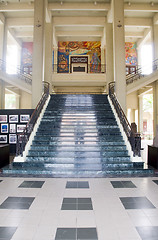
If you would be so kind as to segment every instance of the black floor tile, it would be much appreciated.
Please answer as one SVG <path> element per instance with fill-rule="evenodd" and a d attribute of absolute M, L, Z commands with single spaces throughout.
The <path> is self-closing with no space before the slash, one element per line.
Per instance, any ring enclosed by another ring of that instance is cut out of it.
<path fill-rule="evenodd" d="M 31 205 L 35 198 L 33 197 L 9 197 L 0 205 L 0 209 L 29 209 Z"/>
<path fill-rule="evenodd" d="M 64 198 L 63 200 L 63 204 L 77 204 L 77 198 Z"/>
<path fill-rule="evenodd" d="M 17 228 L 15 227 L 0 227 L 0 240 L 3 240 L 1 239 L 6 240 L 10 240 L 14 234 Z"/>
<path fill-rule="evenodd" d="M 96 228 L 78 228 L 77 231 L 77 239 L 80 240 L 78 239 L 85 240 L 96 240 L 98 239 L 97 234 Z"/>
<path fill-rule="evenodd" d="M 77 204 L 69 203 L 71 204 L 62 204 L 61 210 L 77 210 Z"/>
<path fill-rule="evenodd" d="M 68 240 L 76 240 L 77 232 L 76 228 L 57 228 L 57 230 L 55 240 L 63 240 L 61 239 Z"/>
<path fill-rule="evenodd" d="M 91 198 L 78 198 L 78 204 L 91 204 L 92 203 Z"/>
<path fill-rule="evenodd" d="M 158 226 L 145 226 L 141 227 L 136 227 L 137 230 L 142 240 L 158 240 Z"/>
<path fill-rule="evenodd" d="M 23 181 L 23 183 L 18 187 L 21 188 L 42 188 L 43 185 L 45 181 Z"/>
<path fill-rule="evenodd" d="M 93 210 L 93 208 L 92 204 L 78 204 L 78 209 L 76 210 Z"/>
<path fill-rule="evenodd" d="M 96 228 L 58 228 L 56 232 L 56 235 L 55 240 L 64 240 L 62 239 L 67 240 L 98 240 L 98 238 Z"/>
<path fill-rule="evenodd" d="M 111 181 L 112 186 L 115 188 L 136 188 L 136 186 L 131 182 L 133 181 Z"/>
<path fill-rule="evenodd" d="M 121 197 L 120 199 L 122 203 L 126 210 L 127 209 L 146 209 L 155 208 L 155 206 L 145 197 Z"/>
<path fill-rule="evenodd" d="M 158 180 L 154 180 L 152 181 L 158 185 Z"/>
<path fill-rule="evenodd" d="M 64 198 L 63 201 L 62 205 L 61 210 L 93 210 L 93 208 L 91 198 Z"/>
<path fill-rule="evenodd" d="M 81 188 L 86 189 L 84 188 L 89 188 L 89 184 L 88 181 L 67 181 L 66 188 Z"/>
<path fill-rule="evenodd" d="M 77 188 L 77 182 L 73 181 L 67 181 L 66 188 Z"/>

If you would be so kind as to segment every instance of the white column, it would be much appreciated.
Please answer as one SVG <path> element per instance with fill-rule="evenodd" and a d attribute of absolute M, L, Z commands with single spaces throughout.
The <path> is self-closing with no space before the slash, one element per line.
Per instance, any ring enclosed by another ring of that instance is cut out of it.
<path fill-rule="evenodd" d="M 154 119 L 153 123 L 154 137 L 156 136 L 156 127 L 158 124 L 158 80 L 154 82 L 153 85 L 153 121 Z"/>
<path fill-rule="evenodd" d="M 153 54 L 154 54 L 153 58 L 154 60 L 158 59 L 158 25 L 157 24 L 153 24 Z"/>
<path fill-rule="evenodd" d="M 52 27 L 52 23 L 45 23 L 45 62 L 44 66 L 45 64 L 44 71 L 44 80 L 50 84 L 50 94 L 52 91 L 52 48 L 53 50 L 52 45 L 52 38 L 53 34 Z"/>
<path fill-rule="evenodd" d="M 3 57 L 3 50 L 4 36 L 4 23 L 0 23 L 0 59 L 4 58 Z"/>
<path fill-rule="evenodd" d="M 116 94 L 121 106 L 126 114 L 126 82 L 125 63 L 125 45 L 124 26 L 124 0 L 112 0 L 113 12 L 113 37 L 114 57 L 114 79 L 116 83 Z"/>
<path fill-rule="evenodd" d="M 143 96 L 141 95 L 139 95 L 139 114 L 138 119 L 139 117 L 138 122 L 139 120 L 138 128 L 138 132 L 142 133 L 143 131 Z"/>
<path fill-rule="evenodd" d="M 107 92 L 108 94 L 108 85 L 109 83 L 114 81 L 113 63 L 113 28 L 111 23 L 107 23 L 106 26 L 106 62 L 105 60 L 106 66 L 106 74 Z"/>
<path fill-rule="evenodd" d="M 43 55 L 44 33 L 44 0 L 35 0 L 34 3 L 34 31 L 33 50 L 33 72 L 32 91 L 32 108 L 35 108 L 37 105 L 42 95 L 42 82 L 44 78 L 43 72 L 44 68 L 43 63 L 44 56 Z"/>
<path fill-rule="evenodd" d="M 4 81 L 0 80 L 0 109 L 5 109 L 5 85 Z"/>

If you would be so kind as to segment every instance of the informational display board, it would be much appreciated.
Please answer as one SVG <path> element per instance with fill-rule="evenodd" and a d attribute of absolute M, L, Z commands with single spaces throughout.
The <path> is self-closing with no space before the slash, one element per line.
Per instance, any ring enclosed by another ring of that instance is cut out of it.
<path fill-rule="evenodd" d="M 10 146 L 10 153 L 14 154 L 16 152 L 17 134 L 22 133 L 24 130 L 34 110 L 35 109 L 7 109 L 5 110 L 0 110 L 0 145 L 9 144 Z"/>

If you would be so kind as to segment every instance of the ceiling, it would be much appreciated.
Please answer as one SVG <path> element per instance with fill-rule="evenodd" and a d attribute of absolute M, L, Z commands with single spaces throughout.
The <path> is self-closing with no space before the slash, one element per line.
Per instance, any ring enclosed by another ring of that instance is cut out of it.
<path fill-rule="evenodd" d="M 64 26 L 60 25 L 55 27 L 55 32 L 57 41 L 62 40 L 100 40 L 105 39 L 103 26 L 96 26 L 95 22 L 95 18 L 103 17 L 108 17 L 108 7 L 110 10 L 110 0 L 72 0 L 48 0 L 48 3 L 53 6 L 55 6 L 55 8 L 52 7 L 50 11 L 52 17 L 58 18 L 67 17 L 79 17 L 77 18 L 89 17 L 93 20 L 94 24 L 81 26 L 80 25 L 70 26 L 71 25 Z M 125 8 L 124 14 L 125 20 L 125 41 L 131 41 L 140 42 L 144 37 L 146 33 L 150 26 L 146 26 L 146 21 L 152 21 L 153 17 L 158 13 L 158 0 L 124 0 Z M 29 41 L 33 41 L 33 26 L 34 8 L 33 10 L 34 0 L 0 0 L 0 14 L 4 15 L 6 19 L 10 19 L 11 21 L 16 18 L 20 23 L 22 18 L 27 19 L 25 20 L 31 19 L 33 24 L 25 27 L 21 24 L 20 26 L 11 26 L 11 32 L 18 40 L 22 42 Z M 128 19 L 133 22 L 136 21 L 133 25 L 128 23 Z M 11 11 L 10 7 L 15 5 L 15 7 Z M 99 5 L 104 7 L 98 8 Z M 19 11 L 20 7 L 23 10 Z M 79 11 L 79 5 L 81 9 Z M 145 24 L 143 26 L 143 20 Z"/>

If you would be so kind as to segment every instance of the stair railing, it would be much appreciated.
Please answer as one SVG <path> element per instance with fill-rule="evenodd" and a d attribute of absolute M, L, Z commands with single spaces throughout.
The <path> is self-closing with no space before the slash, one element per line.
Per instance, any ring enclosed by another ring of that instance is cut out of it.
<path fill-rule="evenodd" d="M 31 85 L 32 83 L 32 75 L 29 74 L 25 72 L 21 69 L 17 67 L 13 66 L 9 66 L 9 69 L 15 71 L 16 69 L 16 73 L 14 74 L 9 74 L 12 75 L 16 75 L 17 77 L 18 78 L 23 81 L 24 81 L 29 84 Z M 7 63 L 1 59 L 0 60 L 0 70 L 5 73 L 8 74 L 6 70 L 7 70 Z"/>
<path fill-rule="evenodd" d="M 20 156 L 19 155 L 23 156 L 23 153 L 25 149 L 25 147 L 27 143 L 35 125 L 40 114 L 47 99 L 49 95 L 49 83 L 47 82 L 43 82 L 43 94 L 36 108 L 32 114 L 30 119 L 25 128 L 23 132 L 19 134 L 17 134 L 16 154 L 16 156 Z"/>
<path fill-rule="evenodd" d="M 128 121 L 126 116 L 116 96 L 115 91 L 115 82 L 111 82 L 110 84 L 109 82 L 109 96 L 113 104 L 119 118 L 124 130 L 129 141 L 131 146 L 132 151 L 134 156 L 139 156 L 140 158 L 141 152 L 140 153 L 141 148 L 141 138 L 140 133 L 135 133 L 132 128 Z"/>
<path fill-rule="evenodd" d="M 126 76 L 126 83 L 127 85 L 134 82 L 135 81 L 145 76 L 146 76 L 143 72 L 143 71 L 142 67 L 138 67 L 140 68 L 136 69 L 136 71 L 134 71 L 131 73 L 127 75 Z M 158 59 L 157 59 L 153 61 L 152 64 L 152 72 L 155 72 L 158 68 Z M 149 68 L 149 66 L 144 67 L 147 71 Z"/>

